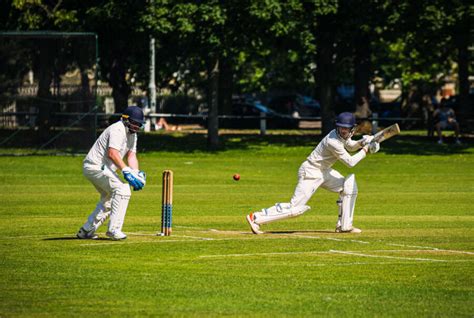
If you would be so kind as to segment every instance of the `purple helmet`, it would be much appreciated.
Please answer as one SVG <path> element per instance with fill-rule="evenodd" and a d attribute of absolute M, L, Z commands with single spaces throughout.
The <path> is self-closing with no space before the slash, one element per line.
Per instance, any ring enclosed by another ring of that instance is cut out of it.
<path fill-rule="evenodd" d="M 122 115 L 122 118 L 134 121 L 135 122 L 142 125 L 145 121 L 144 120 L 144 114 L 141 108 L 137 106 L 128 106 L 124 111 Z"/>
<path fill-rule="evenodd" d="M 341 127 L 349 128 L 353 128 L 356 124 L 356 120 L 354 114 L 353 114 L 349 112 L 343 112 L 338 115 L 336 119 L 336 126 Z"/>
<path fill-rule="evenodd" d="M 129 128 L 130 133 L 137 133 L 143 126 L 145 122 L 144 118 L 144 114 L 141 108 L 137 106 L 128 106 L 124 111 L 122 115 L 122 120 L 125 126 Z"/>

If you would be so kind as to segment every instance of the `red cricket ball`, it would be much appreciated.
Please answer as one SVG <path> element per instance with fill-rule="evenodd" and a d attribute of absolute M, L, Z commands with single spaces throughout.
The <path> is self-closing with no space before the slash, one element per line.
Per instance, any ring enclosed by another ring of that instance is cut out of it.
<path fill-rule="evenodd" d="M 240 179 L 240 175 L 239 174 L 235 174 L 234 173 L 233 178 L 235 181 L 239 181 Z"/>

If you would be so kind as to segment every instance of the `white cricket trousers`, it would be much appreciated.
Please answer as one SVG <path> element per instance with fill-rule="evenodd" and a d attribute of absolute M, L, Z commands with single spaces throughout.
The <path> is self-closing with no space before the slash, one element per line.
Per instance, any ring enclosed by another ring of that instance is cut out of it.
<path fill-rule="evenodd" d="M 293 195 L 289 203 L 277 203 L 273 206 L 258 212 L 253 213 L 253 219 L 256 224 L 261 225 L 272 222 L 298 216 L 302 214 L 310 208 L 306 204 L 318 188 L 322 187 L 330 191 L 340 193 L 343 189 L 345 178 L 337 171 L 329 168 L 322 170 L 317 167 L 305 160 L 298 170 L 298 181 Z"/>
<path fill-rule="evenodd" d="M 298 171 L 298 182 L 290 202 L 291 206 L 294 207 L 304 206 L 310 199 L 319 187 L 321 187 L 332 192 L 340 193 L 343 190 L 345 179 L 339 172 L 331 168 L 322 170 L 320 168 L 316 167 L 307 161 L 305 161 L 300 167 Z"/>
<path fill-rule="evenodd" d="M 94 186 L 100 194 L 100 199 L 94 211 L 89 216 L 87 221 L 83 226 L 87 231 L 96 230 L 110 215 L 110 219 L 108 231 L 113 233 L 117 231 L 121 231 L 131 193 L 130 186 L 126 183 L 122 182 L 119 175 L 104 165 L 101 166 L 84 163 L 83 168 L 83 174 Z"/>

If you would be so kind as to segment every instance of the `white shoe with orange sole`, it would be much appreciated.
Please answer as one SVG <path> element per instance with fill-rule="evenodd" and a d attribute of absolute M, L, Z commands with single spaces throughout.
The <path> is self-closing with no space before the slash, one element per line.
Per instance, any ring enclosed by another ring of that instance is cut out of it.
<path fill-rule="evenodd" d="M 253 233 L 258 235 L 259 234 L 263 234 L 262 230 L 261 232 L 260 230 L 260 226 L 256 223 L 254 221 L 254 217 L 253 213 L 252 213 L 248 215 L 247 214 L 246 219 L 250 226 Z"/>

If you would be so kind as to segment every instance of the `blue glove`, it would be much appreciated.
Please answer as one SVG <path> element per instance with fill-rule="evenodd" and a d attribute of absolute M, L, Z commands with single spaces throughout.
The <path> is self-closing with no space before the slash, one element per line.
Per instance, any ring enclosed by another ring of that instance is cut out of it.
<path fill-rule="evenodd" d="M 143 188 L 144 184 L 140 179 L 140 177 L 129 167 L 125 167 L 122 171 L 124 177 L 127 182 L 133 187 L 135 191 L 141 190 Z"/>
<path fill-rule="evenodd" d="M 140 188 L 134 188 L 134 191 L 137 191 L 143 189 L 146 184 L 146 173 L 143 171 L 139 170 L 135 170 L 133 171 L 135 175 L 135 176 L 139 182 L 140 182 L 144 185 Z"/>

